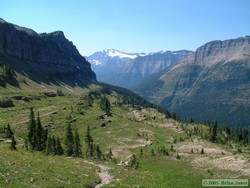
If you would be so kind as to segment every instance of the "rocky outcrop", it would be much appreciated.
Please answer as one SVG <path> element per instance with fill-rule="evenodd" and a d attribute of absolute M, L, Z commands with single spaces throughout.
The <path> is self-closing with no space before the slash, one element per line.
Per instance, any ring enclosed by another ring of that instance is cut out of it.
<path fill-rule="evenodd" d="M 13 107 L 14 105 L 12 100 L 0 100 L 0 107 L 4 108 Z"/>
<path fill-rule="evenodd" d="M 211 66 L 219 62 L 226 62 L 239 59 L 245 59 L 249 58 L 250 54 L 250 36 L 246 36 L 244 37 L 240 37 L 236 39 L 232 39 L 223 41 L 216 40 L 218 41 L 213 41 L 209 42 L 198 48 L 194 54 L 193 55 L 191 59 L 184 59 L 182 63 L 179 65 L 184 64 L 193 64 L 205 66 Z"/>
<path fill-rule="evenodd" d="M 24 62 L 32 63 L 32 65 L 38 65 L 43 66 L 47 68 L 53 68 L 55 72 L 67 72 L 69 76 L 69 70 L 72 75 L 76 75 L 87 81 L 95 80 L 95 74 L 91 71 L 90 63 L 86 61 L 84 57 L 82 57 L 74 45 L 64 36 L 63 32 L 59 31 L 54 32 L 47 34 L 48 33 L 39 34 L 34 31 L 33 30 L 8 23 L 1 19 L 0 22 L 0 56 L 6 56 L 17 59 Z M 52 70 L 47 71 L 52 73 Z M 59 68 L 60 70 L 56 69 Z"/>

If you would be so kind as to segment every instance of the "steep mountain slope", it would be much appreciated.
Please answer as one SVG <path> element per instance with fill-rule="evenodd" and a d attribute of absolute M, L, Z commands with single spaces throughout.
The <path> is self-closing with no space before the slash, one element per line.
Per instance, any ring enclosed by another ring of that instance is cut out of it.
<path fill-rule="evenodd" d="M 243 124 L 248 125 L 250 121 L 249 112 L 250 114 L 250 56 L 250 36 L 235 39 L 222 41 L 212 41 L 198 48 L 194 54 L 188 57 L 179 63 L 171 67 L 157 77 L 151 80 L 152 85 L 142 87 L 139 89 L 142 95 L 148 99 L 157 103 L 167 108 L 171 111 L 175 111 L 183 117 L 192 117 L 196 120 L 203 121 L 213 121 L 217 120 L 221 123 L 234 124 L 232 125 Z"/>
<path fill-rule="evenodd" d="M 103 56 L 99 53 L 97 53 L 88 58 L 92 64 L 94 70 L 96 71 L 98 79 L 103 82 L 127 88 L 132 89 L 138 85 L 142 82 L 152 77 L 151 76 L 160 72 L 166 68 L 176 63 L 185 58 L 194 52 L 186 50 L 182 50 L 180 51 L 176 51 L 170 52 L 172 51 L 160 52 L 147 54 L 127 54 L 118 56 L 114 56 L 113 54 Z"/>
<path fill-rule="evenodd" d="M 59 81 L 61 80 L 73 84 L 77 83 L 82 84 L 96 82 L 95 75 L 91 69 L 90 64 L 80 54 L 72 42 L 65 38 L 63 32 L 59 31 L 47 34 L 48 33 L 38 34 L 33 30 L 8 23 L 1 19 L 0 22 L 0 55 L 1 65 L 7 65 L 11 67 L 21 74 L 25 74 L 34 80 L 41 81 Z M 75 82 L 70 82 L 74 78 Z"/>

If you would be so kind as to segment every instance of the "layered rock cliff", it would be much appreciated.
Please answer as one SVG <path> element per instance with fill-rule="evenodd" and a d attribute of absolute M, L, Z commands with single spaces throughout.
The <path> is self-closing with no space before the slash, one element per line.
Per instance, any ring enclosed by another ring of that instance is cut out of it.
<path fill-rule="evenodd" d="M 61 31 L 55 31 L 57 32 L 39 34 L 32 30 L 27 28 L 8 23 L 1 19 L 0 22 L 0 57 L 6 57 L 16 59 L 22 62 L 29 63 L 32 67 L 39 66 L 43 67 L 45 72 L 44 73 L 52 75 L 56 72 L 61 75 L 59 76 L 62 78 L 67 75 L 68 79 L 72 78 L 77 78 L 87 82 L 96 81 L 95 75 L 91 69 L 90 63 L 85 60 L 81 55 L 73 44 L 73 43 L 68 40 Z"/>

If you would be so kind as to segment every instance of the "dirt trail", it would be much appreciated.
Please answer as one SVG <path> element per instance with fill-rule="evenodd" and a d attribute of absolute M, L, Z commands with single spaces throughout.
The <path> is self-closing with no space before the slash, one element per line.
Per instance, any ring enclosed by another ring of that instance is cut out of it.
<path fill-rule="evenodd" d="M 108 170 L 111 169 L 107 166 L 100 164 L 96 164 L 92 162 L 84 160 L 85 163 L 95 166 L 101 169 L 98 172 L 98 174 L 101 179 L 101 183 L 97 184 L 95 187 L 95 188 L 99 188 L 103 187 L 103 186 L 108 184 L 112 182 L 113 181 L 113 177 L 108 173 Z"/>
<path fill-rule="evenodd" d="M 106 166 L 100 164 L 96 165 L 100 168 L 100 172 L 99 170 L 98 175 L 99 175 L 101 179 L 101 183 L 95 186 L 95 188 L 99 188 L 103 187 L 103 186 L 108 184 L 112 182 L 113 181 L 113 177 L 108 173 L 108 171 L 110 168 Z"/>

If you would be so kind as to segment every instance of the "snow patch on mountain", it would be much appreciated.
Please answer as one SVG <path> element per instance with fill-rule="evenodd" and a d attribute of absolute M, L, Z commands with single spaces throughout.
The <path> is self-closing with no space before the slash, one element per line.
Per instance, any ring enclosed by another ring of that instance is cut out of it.
<path fill-rule="evenodd" d="M 96 65 L 101 65 L 103 63 L 98 60 L 89 60 L 90 63 Z"/>
<path fill-rule="evenodd" d="M 139 56 L 145 56 L 148 54 L 142 53 L 127 53 L 112 49 L 110 49 L 102 51 L 104 52 L 108 55 L 107 56 L 113 57 L 126 58 L 133 59 Z"/>

